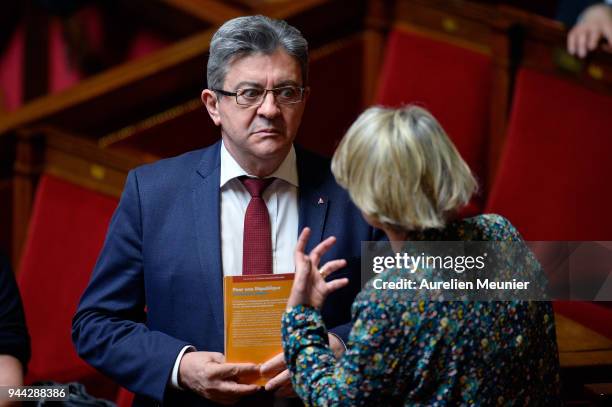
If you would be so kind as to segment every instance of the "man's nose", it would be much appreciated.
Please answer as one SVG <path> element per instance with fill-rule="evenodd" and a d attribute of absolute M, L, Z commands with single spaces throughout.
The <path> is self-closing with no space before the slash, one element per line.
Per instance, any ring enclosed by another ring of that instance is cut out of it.
<path fill-rule="evenodd" d="M 277 116 L 280 112 L 280 108 L 275 99 L 274 92 L 269 91 L 264 95 L 264 99 L 258 109 L 258 114 L 259 114 L 267 118 L 272 118 Z"/>

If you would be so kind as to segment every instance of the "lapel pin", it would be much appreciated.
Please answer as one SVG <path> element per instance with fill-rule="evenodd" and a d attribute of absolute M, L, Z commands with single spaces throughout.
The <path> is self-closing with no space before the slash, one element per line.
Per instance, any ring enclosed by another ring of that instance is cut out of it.
<path fill-rule="evenodd" d="M 321 196 L 318 200 L 318 203 L 319 205 L 324 204 L 324 200 Z"/>

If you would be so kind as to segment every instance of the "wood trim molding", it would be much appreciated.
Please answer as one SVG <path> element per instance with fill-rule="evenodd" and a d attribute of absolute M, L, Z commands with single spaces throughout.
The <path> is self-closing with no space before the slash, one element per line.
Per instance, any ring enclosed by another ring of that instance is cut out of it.
<path fill-rule="evenodd" d="M 198 1 L 196 0 L 161 0 L 165 3 L 188 14 L 196 17 L 203 21 L 217 25 L 219 25 L 228 20 L 245 14 L 244 10 L 229 6 L 221 1 L 211 0 Z"/>
<path fill-rule="evenodd" d="M 193 63 L 197 66 L 201 66 L 201 61 L 207 51 L 210 40 L 215 30 L 210 29 L 186 39 L 143 58 L 111 69 L 83 81 L 71 88 L 59 93 L 45 96 L 35 100 L 8 116 L 0 125 L 0 134 L 4 133 L 27 124 L 29 125 L 40 122 L 48 117 L 59 113 L 68 114 L 74 109 L 88 103 L 104 104 L 110 106 L 116 105 L 123 97 L 123 90 L 132 88 L 139 83 L 150 82 L 164 83 L 175 84 L 181 77 L 175 72 L 186 63 Z M 165 89 L 160 87 L 160 93 Z"/>
<path fill-rule="evenodd" d="M 17 134 L 17 155 L 14 166 L 13 195 L 12 257 L 16 267 L 21 255 L 26 238 L 30 218 L 39 179 L 44 172 L 101 193 L 117 197 L 121 194 L 129 170 L 150 161 L 150 157 L 125 154 L 99 148 L 94 141 L 47 126 L 41 126 L 20 130 Z"/>

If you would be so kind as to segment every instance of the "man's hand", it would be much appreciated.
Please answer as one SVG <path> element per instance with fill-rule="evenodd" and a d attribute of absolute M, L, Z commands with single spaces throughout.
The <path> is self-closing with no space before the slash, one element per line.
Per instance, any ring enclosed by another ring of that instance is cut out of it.
<path fill-rule="evenodd" d="M 179 367 L 179 383 L 183 388 L 187 388 L 212 401 L 223 404 L 234 404 L 242 397 L 258 392 L 259 386 L 252 384 L 241 384 L 240 381 L 246 377 L 259 377 L 259 369 L 257 365 L 250 363 L 225 363 L 225 357 L 221 353 L 211 352 L 190 352 L 183 355 Z"/>
<path fill-rule="evenodd" d="M 260 370 L 260 375 L 271 378 L 265 385 L 265 390 L 269 392 L 274 392 L 276 397 L 297 397 L 292 387 L 290 379 L 290 374 L 286 367 L 285 361 L 283 352 L 275 356 L 261 365 Z"/>
<path fill-rule="evenodd" d="M 294 306 L 302 304 L 320 308 L 328 295 L 334 291 L 348 284 L 348 278 L 337 279 L 329 282 L 325 282 L 325 277 L 346 265 L 345 259 L 328 261 L 322 268 L 318 268 L 321 257 L 332 247 L 336 240 L 335 237 L 330 237 L 320 243 L 307 256 L 304 252 L 310 235 L 310 228 L 304 228 L 298 239 L 295 252 L 295 266 L 296 270 L 291 293 L 288 302 L 288 306 Z"/>
<path fill-rule="evenodd" d="M 297 397 L 293 389 L 290 378 L 290 373 L 286 366 L 284 354 L 280 353 L 261 365 L 260 370 L 261 376 L 270 377 L 272 378 L 265 384 L 265 390 L 269 392 L 274 392 L 275 396 L 283 398 Z M 345 349 L 341 341 L 334 335 L 328 333 L 328 336 L 330 347 L 336 358 L 341 357 Z"/>
<path fill-rule="evenodd" d="M 597 4 L 587 8 L 579 22 L 569 31 L 567 38 L 567 48 L 569 53 L 584 59 L 588 52 L 597 48 L 599 41 L 603 38 L 607 39 L 608 44 L 602 48 L 607 51 L 612 51 L 612 7 L 605 4 Z"/>
<path fill-rule="evenodd" d="M 340 359 L 346 350 L 344 345 L 339 338 L 332 334 L 328 334 L 329 345 L 336 359 Z"/>

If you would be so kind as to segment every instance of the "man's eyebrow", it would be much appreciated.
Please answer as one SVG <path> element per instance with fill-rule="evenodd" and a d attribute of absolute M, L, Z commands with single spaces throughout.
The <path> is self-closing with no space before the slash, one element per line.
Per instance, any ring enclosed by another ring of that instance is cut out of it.
<path fill-rule="evenodd" d="M 261 84 L 257 82 L 247 81 L 242 81 L 237 84 L 234 89 L 238 89 L 251 88 L 259 88 L 261 89 L 265 87 L 261 85 Z M 301 85 L 297 82 L 293 80 L 285 80 L 275 84 L 274 87 L 275 88 L 287 86 L 293 86 L 300 87 Z"/>
<path fill-rule="evenodd" d="M 275 88 L 286 86 L 294 86 L 298 87 L 302 86 L 297 82 L 292 80 L 286 80 L 275 84 Z"/>
<path fill-rule="evenodd" d="M 235 86 L 236 91 L 238 89 L 249 88 L 247 87 L 263 88 L 263 87 L 260 83 L 248 81 L 243 81 L 239 83 Z"/>

